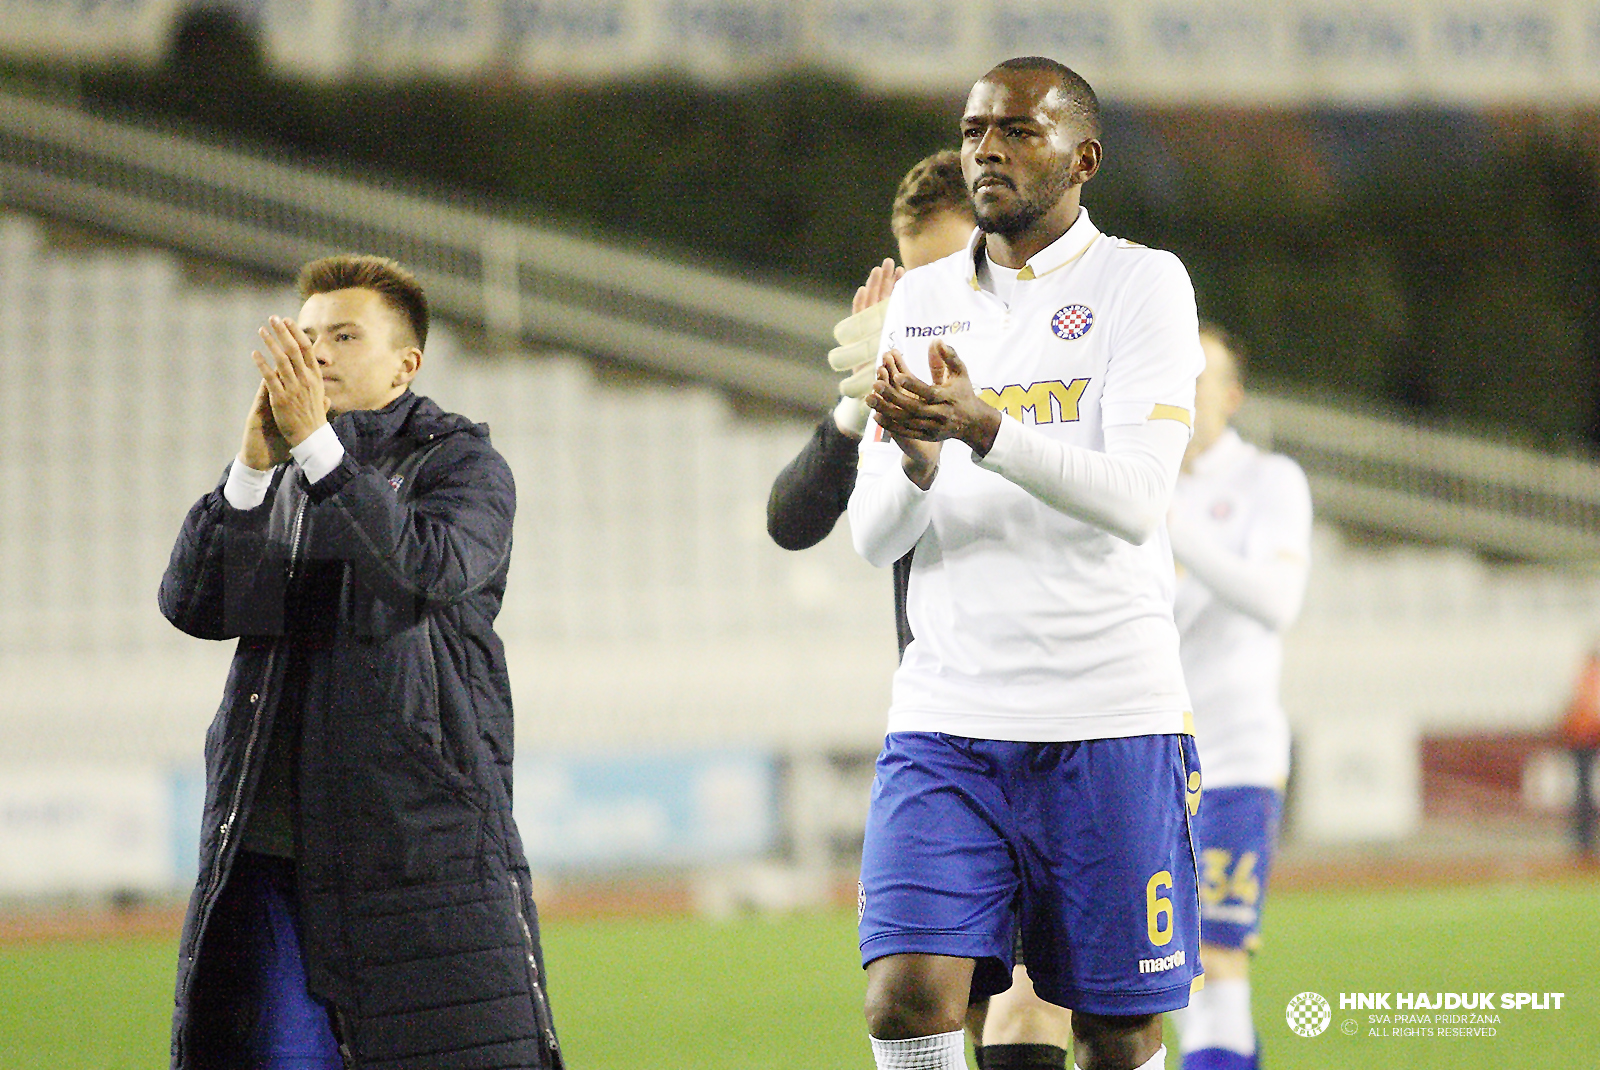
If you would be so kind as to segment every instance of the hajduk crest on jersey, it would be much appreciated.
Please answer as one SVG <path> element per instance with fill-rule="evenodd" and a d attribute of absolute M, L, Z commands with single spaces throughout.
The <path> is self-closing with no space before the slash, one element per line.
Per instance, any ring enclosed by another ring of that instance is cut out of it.
<path fill-rule="evenodd" d="M 1074 341 L 1088 333 L 1094 323 L 1094 314 L 1088 306 L 1081 304 L 1071 304 L 1056 311 L 1051 320 L 1051 329 L 1059 337 L 1067 341 Z"/>

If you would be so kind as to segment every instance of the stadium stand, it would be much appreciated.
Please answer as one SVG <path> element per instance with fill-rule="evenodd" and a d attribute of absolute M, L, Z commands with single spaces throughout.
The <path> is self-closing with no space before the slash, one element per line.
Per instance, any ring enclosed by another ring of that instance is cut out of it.
<path fill-rule="evenodd" d="M 784 554 L 764 534 L 764 503 L 771 477 L 805 437 L 804 419 L 739 419 L 724 396 L 708 386 L 606 382 L 584 358 L 568 354 L 472 356 L 446 326 L 431 347 L 423 388 L 491 425 L 518 478 L 521 498 L 511 590 L 501 620 L 527 738 L 555 748 L 759 746 L 801 754 L 870 750 L 879 734 L 893 647 L 885 577 L 860 563 L 839 533 L 810 554 Z M 187 642 L 155 614 L 152 595 L 179 519 L 234 451 L 239 411 L 254 374 L 242 358 L 265 314 L 295 305 L 288 290 L 257 284 L 191 286 L 173 256 L 157 252 L 51 251 L 35 221 L 13 215 L 0 224 L 0 346 L 10 379 L 0 416 L 0 480 L 22 491 L 0 518 L 0 643 L 9 667 L 4 722 L 12 759 L 190 762 L 209 716 L 227 651 Z M 1365 545 L 1323 526 L 1305 616 L 1289 639 L 1284 697 L 1300 726 L 1402 726 L 1401 746 L 1419 732 L 1538 726 L 1555 710 L 1594 625 L 1600 582 L 1589 569 L 1487 563 L 1463 549 Z"/>
<path fill-rule="evenodd" d="M 833 396 L 834 381 L 815 359 L 841 309 L 834 303 L 475 211 L 451 203 L 216 146 L 8 93 L 0 93 L 0 181 L 7 203 L 241 266 L 281 275 L 325 252 L 359 247 L 393 256 L 419 270 L 439 311 L 512 344 L 533 343 L 626 363 L 800 410 L 819 409 Z M 1586 561 L 1600 555 L 1600 470 L 1587 463 L 1284 398 L 1261 398 L 1253 418 L 1261 433 L 1307 468 L 1322 517 L 1412 538 L 1465 546 L 1510 558 Z"/>
<path fill-rule="evenodd" d="M 894 648 L 887 579 L 853 555 L 841 530 L 813 552 L 786 555 L 765 537 L 763 508 L 771 478 L 806 437 L 811 412 L 833 387 L 820 358 L 837 309 L 826 302 L 440 204 L 0 94 L 0 196 L 8 208 L 39 214 L 0 216 L 0 350 L 8 381 L 0 396 L 0 480 L 14 492 L 0 518 L 0 726 L 11 765 L 190 766 L 198 753 L 229 652 L 183 639 L 155 613 L 153 592 L 182 513 L 231 457 L 254 374 L 244 357 L 264 316 L 295 307 L 288 290 L 261 283 L 315 254 L 351 245 L 416 262 L 443 315 L 420 388 L 490 425 L 519 482 L 520 504 L 510 593 L 502 615 L 525 753 L 656 753 L 741 748 L 778 757 L 787 770 L 787 842 L 816 861 L 857 835 L 864 766 L 880 738 Z M 1245 427 L 1306 465 L 1322 520 L 1307 610 L 1287 646 L 1284 695 L 1302 745 L 1301 831 L 1334 839 L 1397 838 L 1417 826 L 1421 736 L 1537 728 L 1550 722 L 1597 627 L 1600 475 L 1592 465 L 1282 398 L 1258 397 Z M 52 246 L 45 217 L 88 229 L 101 240 Z M 763 398 L 762 416 L 734 406 L 739 396 Z"/>
<path fill-rule="evenodd" d="M 525 712 L 541 742 L 597 745 L 626 740 L 697 744 L 731 740 L 858 740 L 875 730 L 894 653 L 885 577 L 876 575 L 837 537 L 813 555 L 785 555 L 766 537 L 764 507 L 771 476 L 804 440 L 804 424 L 735 421 L 726 400 L 706 387 L 601 388 L 584 362 L 572 357 L 496 361 L 458 357 L 448 329 L 439 331 L 420 386 L 443 402 L 490 423 L 518 478 L 520 498 L 511 591 L 500 622 Z M 13 759 L 59 752 L 63 717 L 123 730 L 73 733 L 72 752 L 169 761 L 191 759 L 223 662 L 204 656 L 155 613 L 153 593 L 180 518 L 235 451 L 240 410 L 255 374 L 245 359 L 264 316 L 298 304 L 288 291 L 261 286 L 198 290 L 183 284 L 175 261 L 162 253 L 55 253 L 42 249 L 36 225 L 12 216 L 4 221 L 0 300 L 7 387 L 2 478 L 22 491 L 0 521 L 8 551 L 0 565 L 0 646 L 30 666 L 6 702 Z"/>

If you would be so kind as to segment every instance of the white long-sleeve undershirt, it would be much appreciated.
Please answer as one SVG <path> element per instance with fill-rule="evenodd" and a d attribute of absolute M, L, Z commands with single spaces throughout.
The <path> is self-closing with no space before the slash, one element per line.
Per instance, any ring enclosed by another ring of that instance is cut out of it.
<path fill-rule="evenodd" d="M 293 460 L 305 474 L 309 482 L 314 483 L 323 478 L 343 461 L 344 448 L 332 426 L 325 423 L 290 450 Z M 239 510 L 253 509 L 262 503 L 270 486 L 273 470 L 262 471 L 251 468 L 236 458 L 230 467 L 223 490 L 224 496 L 230 506 Z"/>
<path fill-rule="evenodd" d="M 1178 420 L 1162 419 L 1104 427 L 1105 452 L 1067 444 L 1014 420 L 1003 419 L 994 444 L 983 458 L 973 458 L 979 466 L 998 473 L 1056 510 L 1090 524 L 1135 545 L 1143 544 L 1157 531 L 1165 516 L 1189 437 L 1189 429 Z"/>
<path fill-rule="evenodd" d="M 1104 428 L 1105 453 L 1060 442 L 1013 419 L 1005 418 L 988 455 L 973 462 L 1006 478 L 1052 508 L 1137 545 L 1148 540 L 1164 519 L 1189 435 L 1188 428 L 1178 421 L 1161 419 Z M 930 496 L 937 485 L 937 476 L 926 492 L 905 477 L 860 481 L 848 507 L 853 539 L 856 550 L 873 565 L 883 568 L 911 550 L 932 518 Z"/>
<path fill-rule="evenodd" d="M 931 490 L 922 490 L 905 475 L 871 479 L 865 472 L 858 472 L 857 481 L 847 506 L 852 542 L 857 552 L 874 567 L 886 567 L 910 551 L 930 522 L 932 513 Z"/>
<path fill-rule="evenodd" d="M 1309 572 L 1309 560 L 1281 552 L 1265 558 L 1249 558 L 1231 552 L 1196 527 L 1178 517 L 1169 518 L 1169 534 L 1174 558 L 1221 602 L 1275 631 L 1284 631 L 1297 617 L 1303 601 Z"/>

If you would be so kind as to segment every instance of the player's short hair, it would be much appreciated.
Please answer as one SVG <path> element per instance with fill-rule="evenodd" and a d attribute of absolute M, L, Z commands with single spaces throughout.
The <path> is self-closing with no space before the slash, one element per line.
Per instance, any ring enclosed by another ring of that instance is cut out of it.
<path fill-rule="evenodd" d="M 946 149 L 934 153 L 915 164 L 900 181 L 893 202 L 891 214 L 891 228 L 895 234 L 915 237 L 940 213 L 954 212 L 969 220 L 975 218 L 970 193 L 963 176 L 960 155 L 956 150 Z"/>
<path fill-rule="evenodd" d="M 1235 336 L 1218 324 L 1208 321 L 1201 321 L 1198 334 L 1203 338 L 1208 336 L 1225 350 L 1231 358 L 1236 379 L 1243 386 L 1247 365 L 1247 352 Z"/>
<path fill-rule="evenodd" d="M 1097 138 L 1101 136 L 1101 111 L 1098 98 L 1090 84 L 1080 75 L 1065 65 L 1051 58 L 1039 56 L 1028 56 L 1009 59 L 997 64 L 995 69 L 1016 70 L 1042 72 L 1053 76 L 1058 87 L 1072 109 L 1085 124 L 1089 137 Z"/>
<path fill-rule="evenodd" d="M 301 268 L 297 280 L 299 295 L 304 300 L 316 294 L 356 288 L 373 290 L 407 325 L 418 348 L 425 347 L 429 324 L 429 309 L 424 289 L 413 274 L 392 259 L 368 254 L 340 254 L 311 261 Z"/>

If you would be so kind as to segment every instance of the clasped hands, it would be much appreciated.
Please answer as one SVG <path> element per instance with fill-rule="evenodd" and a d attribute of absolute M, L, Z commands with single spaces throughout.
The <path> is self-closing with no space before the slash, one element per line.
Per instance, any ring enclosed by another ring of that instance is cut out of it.
<path fill-rule="evenodd" d="M 251 406 L 238 459 L 243 465 L 263 472 L 290 460 L 290 450 L 327 422 L 328 403 L 320 370 L 312 350 L 312 342 L 294 320 L 273 316 L 258 332 L 267 354 L 253 350 L 251 357 L 263 377 Z"/>
<path fill-rule="evenodd" d="M 942 441 L 953 438 L 963 441 L 980 457 L 991 449 L 1000 426 L 1001 412 L 978 397 L 966 367 L 953 348 L 941 341 L 930 344 L 928 358 L 932 382 L 923 382 L 908 370 L 898 349 L 885 353 L 865 402 L 876 414 L 879 424 L 904 452 L 903 469 L 912 482 L 926 491 L 937 473 Z"/>

